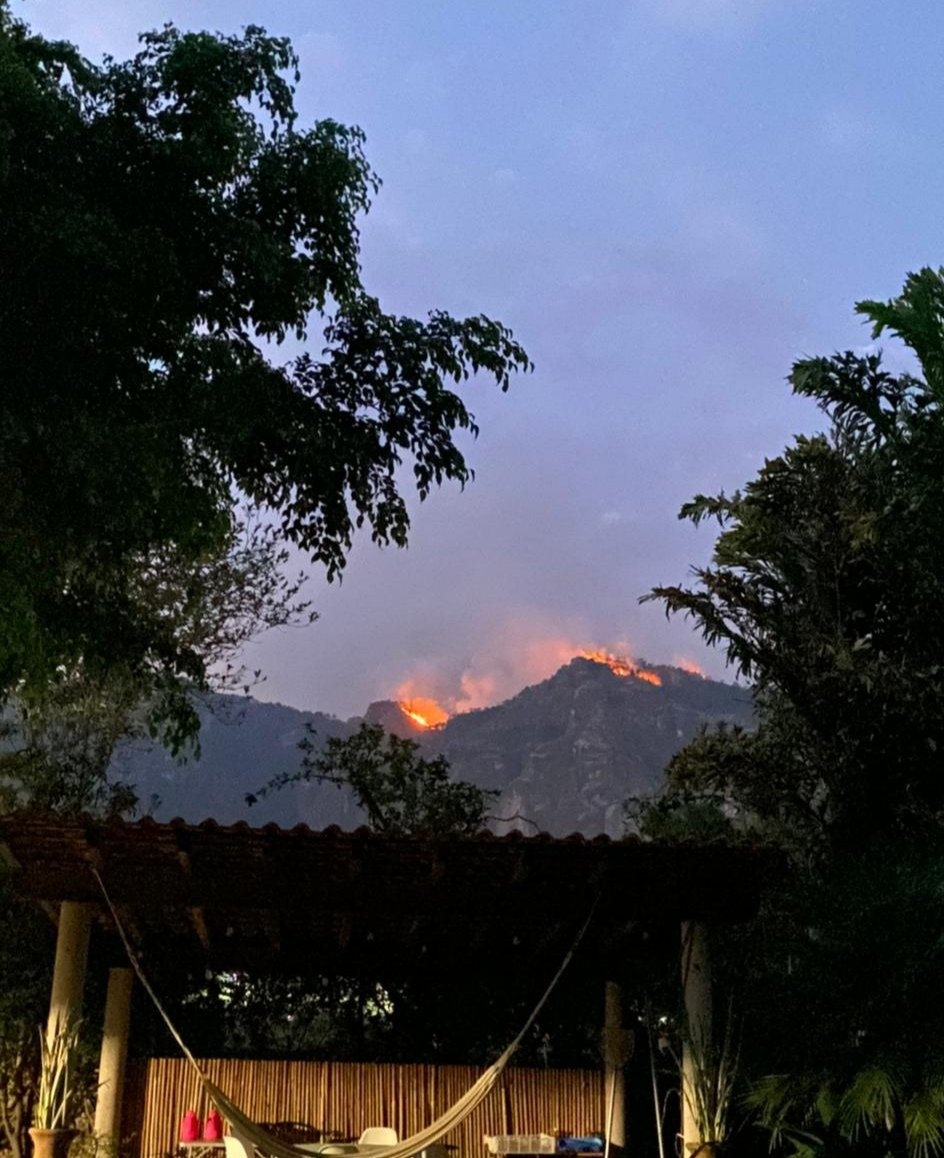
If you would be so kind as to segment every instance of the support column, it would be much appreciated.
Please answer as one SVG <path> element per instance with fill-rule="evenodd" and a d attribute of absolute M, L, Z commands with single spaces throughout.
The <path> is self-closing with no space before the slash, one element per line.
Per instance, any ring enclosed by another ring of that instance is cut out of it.
<path fill-rule="evenodd" d="M 57 1028 L 75 1021 L 80 1015 L 86 972 L 90 926 L 90 906 L 79 902 L 63 901 L 60 907 L 55 960 L 47 1025 L 47 1041 L 51 1040 Z"/>
<path fill-rule="evenodd" d="M 605 987 L 603 1048 L 604 1062 L 604 1083 L 606 1142 L 608 1151 L 615 1149 L 619 1152 L 625 1151 L 626 1140 L 624 1068 L 629 1054 L 629 1038 L 623 1024 L 623 1000 L 622 989 L 616 982 L 607 981 Z"/>
<path fill-rule="evenodd" d="M 712 1050 L 712 997 L 708 931 L 704 923 L 693 921 L 682 922 L 681 935 L 681 966 L 685 1019 L 685 1029 L 682 1046 L 682 1103 L 681 1110 L 682 1140 L 685 1147 L 692 1151 L 702 1142 L 714 1140 L 702 1137 L 696 1110 L 698 1102 L 696 1094 L 699 1069 L 710 1062 Z"/>
<path fill-rule="evenodd" d="M 99 1071 L 99 1080 L 94 1125 L 95 1137 L 109 1139 L 115 1148 L 112 1152 L 117 1153 L 119 1138 L 123 1088 L 128 1045 L 131 1002 L 134 975 L 132 968 L 112 968 L 109 973 Z"/>

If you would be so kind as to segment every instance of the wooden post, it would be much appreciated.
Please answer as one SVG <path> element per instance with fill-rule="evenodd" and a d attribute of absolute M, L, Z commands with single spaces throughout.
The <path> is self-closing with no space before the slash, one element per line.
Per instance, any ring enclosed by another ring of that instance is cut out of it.
<path fill-rule="evenodd" d="M 47 1041 L 51 1041 L 60 1028 L 80 1017 L 87 962 L 90 925 L 90 907 L 86 904 L 70 901 L 63 901 L 60 907 L 55 960 L 47 1025 Z"/>
<path fill-rule="evenodd" d="M 682 922 L 681 935 L 681 970 L 686 1023 L 682 1046 L 682 1103 L 681 1110 L 682 1140 L 685 1148 L 692 1152 L 702 1142 L 716 1140 L 702 1137 L 696 1111 L 695 1083 L 698 1066 L 710 1057 L 712 1040 L 712 998 L 708 932 L 705 923 L 693 921 Z"/>
<path fill-rule="evenodd" d="M 109 972 L 99 1070 L 99 1078 L 94 1125 L 95 1136 L 105 1138 L 112 1142 L 116 1153 L 119 1142 L 121 1108 L 128 1044 L 131 1002 L 134 975 L 131 968 L 112 968 Z"/>
<path fill-rule="evenodd" d="M 624 1152 L 626 1143 L 624 1068 L 628 1057 L 628 1037 L 623 1025 L 623 997 L 620 985 L 609 980 L 605 986 L 603 1049 L 604 1060 L 605 1124 L 607 1137 L 606 1144 L 608 1153 L 612 1147 Z"/>

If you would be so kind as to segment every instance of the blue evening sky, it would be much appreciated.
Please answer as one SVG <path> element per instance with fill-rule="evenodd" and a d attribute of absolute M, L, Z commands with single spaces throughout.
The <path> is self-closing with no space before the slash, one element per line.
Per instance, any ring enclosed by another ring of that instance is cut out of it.
<path fill-rule="evenodd" d="M 13 10 L 46 35 L 73 39 L 90 57 L 133 53 L 136 33 L 171 20 L 183 27 L 233 31 L 250 22 L 291 37 L 302 59 L 298 104 L 304 120 L 327 116 L 364 128 L 368 155 L 385 183 L 363 230 L 364 281 L 391 311 L 489 313 L 511 325 L 537 364 L 505 397 L 482 381 L 467 391 L 483 432 L 468 454 L 478 477 L 466 491 L 444 490 L 414 509 L 413 539 L 407 552 L 357 544 L 340 588 L 313 574 L 309 589 L 322 618 L 310 628 L 279 632 L 251 648 L 250 662 L 268 671 L 262 697 L 349 715 L 412 679 L 411 691 L 474 705 L 503 697 L 548 674 L 571 646 L 624 646 L 656 663 L 692 659 L 714 675 L 725 669 L 686 626 L 636 599 L 655 583 L 679 581 L 711 552 L 712 533 L 676 521 L 677 508 L 694 493 L 736 488 L 796 433 L 819 425 L 815 408 L 791 397 L 783 379 L 795 357 L 866 345 L 870 335 L 851 310 L 856 298 L 894 296 L 909 269 L 941 263 L 944 232 L 944 86 L 940 71 L 944 6 L 925 0 L 906 6 L 856 0 L 242 0 L 23 0 Z"/>

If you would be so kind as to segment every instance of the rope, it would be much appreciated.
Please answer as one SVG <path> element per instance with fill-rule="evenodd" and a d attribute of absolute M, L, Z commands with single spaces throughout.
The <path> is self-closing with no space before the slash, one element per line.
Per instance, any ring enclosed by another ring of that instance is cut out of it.
<path fill-rule="evenodd" d="M 208 1080 L 206 1076 L 174 1025 L 156 993 L 144 973 L 137 955 L 133 949 L 118 916 L 117 911 L 97 870 L 93 868 L 92 872 L 101 889 L 124 948 L 134 970 L 148 995 L 151 999 L 174 1039 L 203 1082 Z"/>
<path fill-rule="evenodd" d="M 410 1158 L 439 1140 L 465 1120 L 486 1098 L 539 1015 L 569 965 L 593 918 L 600 899 L 599 894 L 558 969 L 525 1023 L 497 1060 L 486 1070 L 467 1092 L 428 1127 L 392 1147 L 371 1148 L 371 1153 L 378 1158 Z M 125 950 L 138 977 L 173 1037 L 198 1075 L 210 1100 L 234 1128 L 233 1132 L 270 1158 L 312 1158 L 312 1151 L 292 1146 L 259 1127 L 208 1078 L 180 1035 L 146 976 L 125 932 L 113 903 L 97 870 L 92 869 L 102 891 Z M 322 1152 L 329 1155 L 340 1151 L 329 1143 Z"/>

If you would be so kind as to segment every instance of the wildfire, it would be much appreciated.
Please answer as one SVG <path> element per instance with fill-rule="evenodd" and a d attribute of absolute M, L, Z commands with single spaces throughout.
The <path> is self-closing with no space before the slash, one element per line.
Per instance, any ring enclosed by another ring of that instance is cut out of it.
<path fill-rule="evenodd" d="M 633 677 L 644 681 L 658 687 L 662 685 L 662 681 L 659 675 L 653 671 L 641 668 L 637 666 L 627 658 L 621 657 L 607 651 L 584 649 L 578 653 L 583 658 L 607 666 L 616 675 L 623 678 Z"/>
<path fill-rule="evenodd" d="M 693 661 L 684 658 L 677 661 L 676 664 L 681 670 L 689 674 L 698 676 L 702 678 L 707 678 L 700 666 Z"/>
<path fill-rule="evenodd" d="M 423 697 L 418 697 L 410 699 L 398 701 L 398 707 L 419 727 L 425 729 L 440 727 L 449 719 L 449 713 L 434 700 Z"/>
<path fill-rule="evenodd" d="M 512 624 L 503 631 L 501 644 L 474 656 L 461 673 L 447 673 L 433 663 L 418 663 L 409 677 L 402 680 L 390 695 L 414 727 L 423 731 L 441 728 L 454 716 L 491 706 L 515 695 L 525 686 L 545 681 L 576 657 L 604 665 L 620 678 L 641 680 L 655 687 L 663 686 L 659 674 L 640 665 L 631 658 L 632 652 L 629 644 L 620 640 L 609 640 L 609 646 L 590 646 L 575 633 L 566 635 L 536 634 Z"/>

